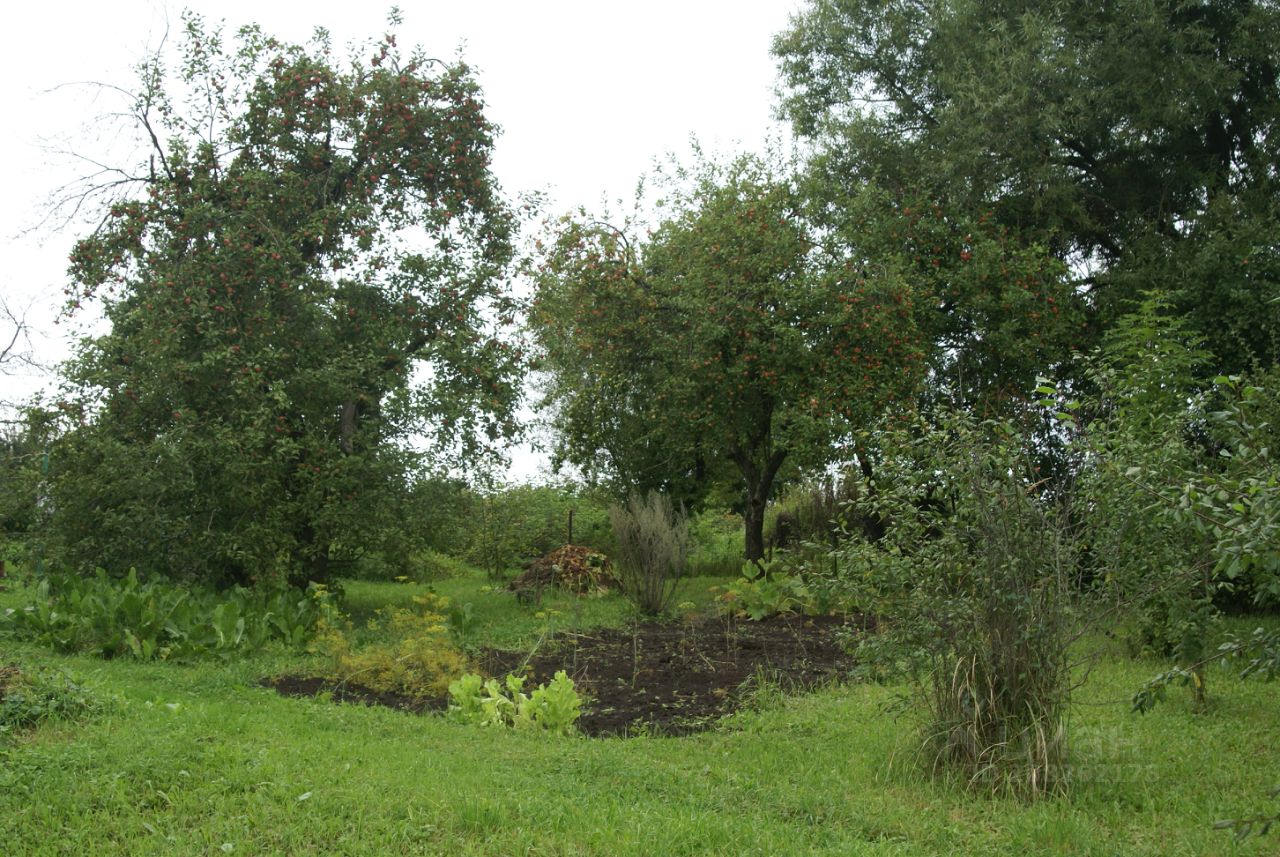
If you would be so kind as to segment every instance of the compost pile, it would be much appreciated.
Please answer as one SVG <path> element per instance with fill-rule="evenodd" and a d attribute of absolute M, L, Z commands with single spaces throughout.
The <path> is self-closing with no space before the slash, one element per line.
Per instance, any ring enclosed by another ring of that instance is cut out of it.
<path fill-rule="evenodd" d="M 540 591 L 546 588 L 555 587 L 583 594 L 617 588 L 618 582 L 609 559 L 598 551 L 584 546 L 566 545 L 534 561 L 509 585 L 512 591 Z"/>

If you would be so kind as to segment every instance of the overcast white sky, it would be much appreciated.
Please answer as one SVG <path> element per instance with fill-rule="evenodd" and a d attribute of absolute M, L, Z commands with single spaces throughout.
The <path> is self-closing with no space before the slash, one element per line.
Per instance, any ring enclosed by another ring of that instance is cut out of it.
<path fill-rule="evenodd" d="M 772 36 L 784 28 L 799 0 L 653 0 L 619 3 L 602 0 L 454 0 L 450 3 L 401 1 L 400 45 L 421 45 L 429 54 L 450 58 L 461 45 L 464 58 L 477 69 L 492 119 L 503 127 L 494 168 L 506 191 L 548 190 L 557 210 L 631 197 L 637 178 L 668 152 L 686 153 L 691 134 L 712 151 L 758 150 L 769 136 L 786 132 L 772 121 L 776 69 L 768 51 Z M 345 2 L 260 2 L 196 0 L 187 4 L 142 0 L 38 2 L 11 5 L 0 30 L 0 156 L 4 193 L 0 201 L 0 291 L 14 307 L 31 306 L 39 356 L 50 363 L 67 354 L 68 325 L 52 323 L 62 300 L 66 256 L 77 231 L 36 229 L 49 193 L 74 175 L 75 164 L 50 152 L 49 140 L 72 144 L 87 139 L 84 123 L 110 107 L 87 100 L 87 89 L 65 86 L 86 80 L 133 86 L 132 67 L 189 6 L 211 21 L 225 20 L 230 30 L 254 21 L 269 33 L 291 41 L 304 41 L 317 25 L 329 29 L 337 46 L 383 33 L 390 4 Z M 39 387 L 39 379 L 0 376 L 0 401 Z M 516 477 L 532 476 L 538 460 L 526 454 L 517 455 Z"/>

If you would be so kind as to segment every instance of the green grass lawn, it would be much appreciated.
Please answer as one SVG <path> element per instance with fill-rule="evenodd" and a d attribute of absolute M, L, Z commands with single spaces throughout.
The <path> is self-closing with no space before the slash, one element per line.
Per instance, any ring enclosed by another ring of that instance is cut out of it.
<path fill-rule="evenodd" d="M 762 694 L 757 706 L 711 732 L 686 738 L 568 739 L 463 726 L 432 716 L 284 698 L 256 685 L 261 676 L 303 666 L 306 658 L 281 653 L 227 663 L 173 664 L 58 656 L 44 649 L 6 642 L 0 661 L 65 666 L 120 703 L 111 712 L 89 722 L 50 724 L 0 746 L 0 854 L 726 854 L 1020 854 L 1176 855 L 1276 853 L 1277 834 L 1238 845 L 1211 825 L 1219 818 L 1271 809 L 1265 793 L 1280 780 L 1280 686 L 1212 676 L 1213 709 L 1197 714 L 1180 691 L 1146 717 L 1128 713 L 1129 695 L 1162 665 L 1111 657 L 1099 663 L 1071 710 L 1075 784 L 1068 796 L 1034 803 L 969 795 L 956 786 L 924 780 L 909 759 L 914 740 L 910 719 L 886 710 L 898 689 L 854 684 L 792 699 Z M 630 615 L 618 598 L 587 600 L 577 612 L 569 599 L 548 599 L 537 607 L 516 607 L 508 594 L 482 592 L 478 579 L 436 583 L 436 592 L 473 604 L 476 642 L 527 643 L 540 637 L 548 621 L 610 624 Z M 349 603 L 358 613 L 423 591 L 414 585 L 356 583 L 348 586 Z M 0 594 L 0 606 L 15 604 L 21 593 Z"/>

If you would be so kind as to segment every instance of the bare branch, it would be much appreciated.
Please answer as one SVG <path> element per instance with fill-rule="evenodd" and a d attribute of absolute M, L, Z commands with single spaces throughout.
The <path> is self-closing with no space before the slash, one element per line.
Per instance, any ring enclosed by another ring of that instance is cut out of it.
<path fill-rule="evenodd" d="M 10 374 L 13 367 L 21 365 L 33 368 L 42 368 L 35 359 L 30 336 L 32 330 L 26 316 L 30 310 L 30 304 L 21 311 L 16 311 L 3 296 L 0 296 L 0 323 L 4 329 L 0 331 L 0 341 L 9 340 L 0 351 L 0 374 Z"/>

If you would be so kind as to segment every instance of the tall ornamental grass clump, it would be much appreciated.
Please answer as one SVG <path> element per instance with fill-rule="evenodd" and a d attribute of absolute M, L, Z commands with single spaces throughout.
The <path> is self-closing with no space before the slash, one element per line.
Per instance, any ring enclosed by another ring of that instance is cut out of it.
<path fill-rule="evenodd" d="M 875 542 L 853 538 L 839 549 L 842 572 L 862 581 L 864 603 L 881 618 L 882 633 L 864 637 L 859 649 L 865 664 L 906 674 L 914 687 L 913 703 L 922 720 L 924 761 L 933 774 L 961 777 L 970 787 L 1037 797 L 1064 789 L 1067 752 L 1066 716 L 1072 684 L 1068 648 L 1073 636 L 1068 591 L 1074 551 L 1049 486 L 1036 478 L 1014 425 L 975 421 L 964 415 L 946 415 L 934 422 L 885 436 L 886 460 L 864 510 L 887 523 L 885 536 Z"/>
<path fill-rule="evenodd" d="M 624 592 L 641 613 L 659 615 L 669 607 L 674 597 L 678 579 L 685 569 L 689 546 L 688 521 L 683 511 L 674 509 L 669 498 L 656 492 L 651 492 L 644 498 L 632 497 L 625 506 L 615 506 L 610 509 L 610 518 L 617 546 L 615 560 Z"/>

